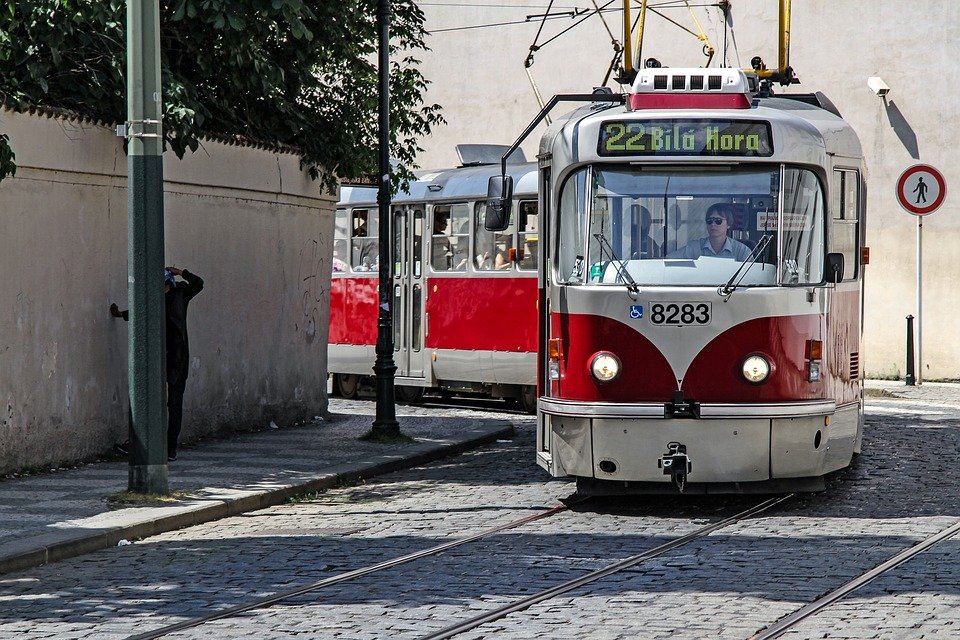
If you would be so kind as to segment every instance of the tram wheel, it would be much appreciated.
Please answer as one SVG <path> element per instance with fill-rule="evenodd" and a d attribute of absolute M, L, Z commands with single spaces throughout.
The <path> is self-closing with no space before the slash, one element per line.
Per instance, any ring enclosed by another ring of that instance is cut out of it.
<path fill-rule="evenodd" d="M 397 401 L 410 404 L 416 404 L 422 401 L 424 394 L 424 388 L 420 387 L 398 386 L 395 389 L 395 394 Z"/>
<path fill-rule="evenodd" d="M 359 376 L 352 374 L 335 374 L 334 383 L 334 387 L 341 397 L 348 399 L 356 399 L 358 394 Z"/>
<path fill-rule="evenodd" d="M 537 394 L 535 386 L 526 385 L 521 388 L 521 392 L 518 401 L 521 408 L 524 412 L 531 414 L 535 414 L 537 409 Z"/>

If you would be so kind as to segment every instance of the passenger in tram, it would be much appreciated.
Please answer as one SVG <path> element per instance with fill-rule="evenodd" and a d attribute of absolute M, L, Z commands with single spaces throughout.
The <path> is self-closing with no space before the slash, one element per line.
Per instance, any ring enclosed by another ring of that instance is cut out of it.
<path fill-rule="evenodd" d="M 719 202 L 708 207 L 705 217 L 708 235 L 702 238 L 696 239 L 677 250 L 667 255 L 667 258 L 696 259 L 702 256 L 730 258 L 741 262 L 748 260 L 752 250 L 743 243 L 727 235 L 730 228 L 734 223 L 734 216 L 733 209 L 729 203 Z"/>
<path fill-rule="evenodd" d="M 509 258 L 509 250 L 502 248 L 496 251 L 496 255 L 491 259 L 491 255 L 490 251 L 484 251 L 480 254 L 476 256 L 475 261 L 478 270 L 502 270 L 509 269 L 511 265 Z"/>
<path fill-rule="evenodd" d="M 524 241 L 523 253 L 519 261 L 519 268 L 525 270 L 536 269 L 537 265 L 538 251 L 538 237 L 528 233 Z"/>
<path fill-rule="evenodd" d="M 475 265 L 478 270 L 491 270 L 490 251 L 486 250 L 478 254 L 475 258 Z"/>
<path fill-rule="evenodd" d="M 650 231 L 652 223 L 652 217 L 650 212 L 645 206 L 635 204 L 631 207 L 632 223 L 630 232 L 636 236 L 632 240 L 632 250 L 630 258 L 634 259 L 657 258 L 662 256 L 662 250 L 660 246 L 650 235 Z"/>
<path fill-rule="evenodd" d="M 353 266 L 354 271 L 369 271 L 377 269 L 379 260 L 378 249 L 378 245 L 375 239 L 354 239 L 354 261 L 357 263 Z"/>
<path fill-rule="evenodd" d="M 512 244 L 510 237 L 502 237 L 500 242 L 497 243 L 493 267 L 496 270 L 506 270 L 511 268 L 512 264 L 510 257 L 511 249 L 510 245 Z"/>
<path fill-rule="evenodd" d="M 453 252 L 449 236 L 445 233 L 449 222 L 449 213 L 445 212 L 435 212 L 434 215 L 432 242 L 431 264 L 434 270 L 443 271 L 450 270 L 452 266 Z"/>
<path fill-rule="evenodd" d="M 335 241 L 332 264 L 332 271 L 335 273 L 346 272 L 348 265 L 344 258 L 346 258 L 347 246 L 346 240 L 341 239 Z"/>

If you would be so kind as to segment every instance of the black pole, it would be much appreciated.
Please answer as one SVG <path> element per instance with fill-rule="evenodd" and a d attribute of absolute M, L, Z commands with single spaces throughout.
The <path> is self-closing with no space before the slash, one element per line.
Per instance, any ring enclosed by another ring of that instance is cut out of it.
<path fill-rule="evenodd" d="M 377 198 L 379 210 L 379 299 L 378 332 L 376 347 L 376 360 L 373 368 L 376 379 L 376 415 L 369 435 L 373 438 L 394 438 L 400 436 L 399 424 L 396 419 L 394 377 L 397 368 L 393 359 L 394 351 L 391 308 L 392 302 L 392 270 L 393 262 L 390 257 L 390 243 L 392 227 L 390 214 L 391 192 L 389 146 L 390 139 L 389 116 L 389 44 L 390 0 L 378 0 L 377 23 L 379 35 L 379 189 Z"/>
<path fill-rule="evenodd" d="M 916 382 L 914 363 L 914 349 L 913 326 L 914 315 L 909 315 L 905 317 L 907 322 L 906 347 L 906 360 L 907 358 L 906 369 L 905 384 L 909 386 L 915 386 Z"/>
<path fill-rule="evenodd" d="M 128 0 L 127 5 L 127 113 L 126 134 L 128 142 L 128 278 L 129 327 L 128 336 L 128 375 L 130 414 L 129 435 L 128 490 L 137 493 L 165 494 L 169 492 L 169 484 L 166 449 L 167 411 L 165 400 L 165 304 L 161 275 L 164 263 L 164 214 L 162 156 L 160 36 L 159 3 L 155 0 Z"/>

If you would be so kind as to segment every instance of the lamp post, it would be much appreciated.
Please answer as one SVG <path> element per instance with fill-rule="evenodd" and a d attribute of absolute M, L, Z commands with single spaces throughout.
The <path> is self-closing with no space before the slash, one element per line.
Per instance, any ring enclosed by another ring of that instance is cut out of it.
<path fill-rule="evenodd" d="M 379 213 L 379 294 L 378 331 L 374 369 L 376 380 L 376 414 L 369 437 L 376 439 L 393 438 L 400 436 L 399 424 L 396 419 L 394 377 L 397 368 L 393 359 L 394 350 L 392 324 L 392 261 L 390 257 L 390 242 L 393 226 L 390 212 L 391 202 L 391 191 L 389 152 L 390 135 L 389 120 L 389 40 L 390 0 L 378 0 L 377 20 L 379 55 L 379 189 L 377 198 Z"/>
<path fill-rule="evenodd" d="M 160 51 L 158 0 L 127 0 L 127 112 L 126 135 L 128 146 L 128 303 L 129 310 L 128 379 L 130 414 L 130 445 L 127 489 L 132 492 L 162 494 L 169 491 L 166 446 L 167 412 L 165 402 L 165 305 L 162 274 L 164 258 Z"/>

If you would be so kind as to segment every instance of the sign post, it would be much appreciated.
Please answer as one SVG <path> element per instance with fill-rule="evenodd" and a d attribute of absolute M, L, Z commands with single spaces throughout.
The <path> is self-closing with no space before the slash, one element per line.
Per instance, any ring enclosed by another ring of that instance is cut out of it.
<path fill-rule="evenodd" d="M 896 193 L 899 204 L 905 211 L 917 217 L 916 257 L 917 265 L 916 306 L 917 314 L 916 339 L 917 367 L 916 384 L 922 384 L 923 374 L 922 340 L 922 237 L 923 217 L 936 211 L 943 203 L 947 190 L 945 180 L 941 172 L 932 166 L 924 164 L 917 164 L 906 169 L 897 180 Z"/>

